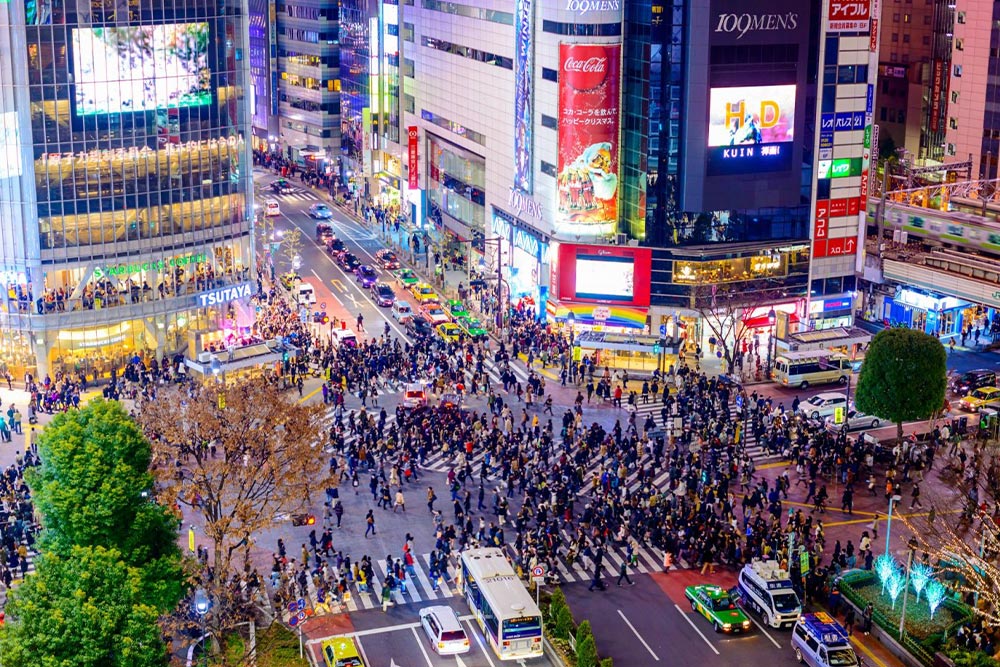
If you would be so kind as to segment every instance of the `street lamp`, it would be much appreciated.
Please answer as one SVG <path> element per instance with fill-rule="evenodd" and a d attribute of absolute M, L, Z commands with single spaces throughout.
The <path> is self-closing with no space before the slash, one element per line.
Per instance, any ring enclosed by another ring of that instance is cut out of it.
<path fill-rule="evenodd" d="M 890 496 L 888 510 L 886 533 L 886 541 L 885 554 L 889 553 L 891 526 L 892 512 L 894 503 L 898 503 L 901 499 L 900 494 L 894 494 Z"/>
<path fill-rule="evenodd" d="M 195 610 L 200 617 L 202 634 L 201 639 L 204 658 L 204 663 L 207 667 L 208 663 L 208 649 L 206 643 L 206 620 L 207 614 L 211 607 L 211 600 L 204 588 L 200 587 L 195 590 L 194 604 Z"/>
<path fill-rule="evenodd" d="M 776 314 L 773 306 L 769 311 L 767 316 L 770 329 L 771 329 L 768 343 L 767 372 L 768 378 L 770 375 L 772 364 L 772 345 L 774 341 L 776 329 Z"/>
<path fill-rule="evenodd" d="M 911 537 L 908 543 L 908 552 L 906 570 L 906 577 L 903 592 L 903 598 L 899 628 L 899 636 L 901 642 L 903 639 L 905 628 L 905 623 L 909 583 L 914 553 L 918 545 L 915 537 Z"/>

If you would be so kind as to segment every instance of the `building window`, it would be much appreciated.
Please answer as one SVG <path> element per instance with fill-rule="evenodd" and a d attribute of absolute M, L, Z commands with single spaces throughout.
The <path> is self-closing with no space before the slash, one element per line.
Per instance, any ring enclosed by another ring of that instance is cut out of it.
<path fill-rule="evenodd" d="M 922 42 L 924 46 L 929 46 L 930 44 L 930 36 L 926 35 L 922 37 Z"/>
<path fill-rule="evenodd" d="M 962 11 L 958 11 L 956 17 L 956 23 L 965 25 L 966 21 L 966 12 Z"/>
<path fill-rule="evenodd" d="M 415 76 L 415 64 L 413 60 L 408 58 L 404 58 L 403 67 L 403 72 L 404 76 L 412 78 Z"/>
<path fill-rule="evenodd" d="M 932 18 L 930 14 L 925 14 L 923 18 L 923 21 L 924 25 L 931 25 L 931 20 Z"/>
<path fill-rule="evenodd" d="M 960 78 L 962 75 L 962 65 L 960 64 L 956 64 L 953 69 L 953 73 L 955 77 Z"/>
<path fill-rule="evenodd" d="M 434 11 L 480 20 L 508 25 L 513 25 L 513 13 L 503 12 L 450 2 L 443 2 L 439 0 L 422 0 L 422 8 Z"/>
<path fill-rule="evenodd" d="M 892 15 L 892 21 L 895 23 L 899 23 L 900 19 L 900 14 L 897 12 Z"/>
<path fill-rule="evenodd" d="M 909 33 L 904 33 L 903 36 L 903 43 L 910 43 L 910 39 L 911 37 Z"/>
<path fill-rule="evenodd" d="M 513 63 L 511 58 L 502 56 L 470 47 L 465 46 L 441 40 L 431 37 L 423 36 L 421 42 L 423 46 L 466 58 L 487 64 L 494 65 L 509 70 L 513 70 Z"/>
<path fill-rule="evenodd" d="M 903 16 L 903 24 L 907 24 L 911 22 L 911 14 L 907 13 L 906 12 Z"/>
<path fill-rule="evenodd" d="M 404 93 L 404 111 L 411 114 L 415 113 L 415 107 L 414 96 Z"/>
<path fill-rule="evenodd" d="M 542 67 L 542 78 L 546 80 L 554 82 L 558 82 L 558 71 L 553 69 Z"/>
<path fill-rule="evenodd" d="M 891 42 L 896 43 L 900 42 L 899 41 L 899 34 L 897 33 L 892 33 L 891 38 Z"/>
<path fill-rule="evenodd" d="M 959 91 L 954 91 L 954 90 L 950 92 L 951 98 L 951 102 L 954 103 L 958 103 L 959 99 L 960 96 Z"/>
<path fill-rule="evenodd" d="M 955 46 L 956 50 L 960 51 L 964 51 L 964 38 L 956 38 L 955 42 Z"/>
<path fill-rule="evenodd" d="M 541 122 L 542 126 L 548 128 L 553 129 L 557 129 L 558 126 L 557 119 L 548 115 L 542 114 L 541 117 Z"/>
<path fill-rule="evenodd" d="M 887 109 L 886 107 L 882 107 L 881 109 L 880 107 L 880 120 L 883 121 L 887 121 Z"/>
<path fill-rule="evenodd" d="M 560 35 L 580 37 L 605 37 L 620 36 L 622 33 L 622 23 L 589 24 L 566 23 L 544 20 L 543 23 L 543 32 Z"/>
<path fill-rule="evenodd" d="M 403 27 L 403 37 L 404 41 L 409 42 L 414 42 L 414 24 L 412 23 L 404 22 Z"/>
<path fill-rule="evenodd" d="M 954 117 L 949 117 L 949 127 L 954 130 L 958 130 L 958 122 L 956 118 Z"/>
<path fill-rule="evenodd" d="M 558 177 L 557 176 L 557 167 L 554 165 L 545 161 L 541 161 L 540 166 L 541 172 L 554 178 Z"/>
<path fill-rule="evenodd" d="M 421 109 L 421 115 L 422 119 L 432 123 L 449 131 L 455 134 L 463 137 L 475 143 L 485 146 L 485 135 L 465 127 L 446 118 L 432 113 L 425 109 Z"/>

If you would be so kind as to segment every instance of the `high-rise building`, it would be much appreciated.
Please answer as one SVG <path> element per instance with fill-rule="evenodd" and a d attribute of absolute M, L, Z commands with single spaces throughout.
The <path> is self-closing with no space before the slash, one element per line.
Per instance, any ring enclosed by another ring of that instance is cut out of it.
<path fill-rule="evenodd" d="M 287 158 L 316 171 L 334 170 L 340 151 L 340 116 L 339 9 L 336 0 L 287 0 L 276 7 L 278 59 L 278 145 Z"/>
<path fill-rule="evenodd" d="M 106 375 L 134 356 L 161 358 L 186 349 L 193 333 L 253 322 L 244 299 L 254 291 L 249 142 L 247 24 L 246 5 L 233 1 L 178 0 L 169 3 L 135 0 L 125 3 L 67 3 L 56 1 L 0 4 L 0 105 L 4 159 L 0 165 L 0 271 L 6 292 L 0 302 L 0 358 L 11 373 Z"/>
<path fill-rule="evenodd" d="M 273 153 L 279 150 L 279 129 L 278 82 L 277 5 L 276 0 L 248 0 L 249 14 L 249 41 L 250 81 L 253 92 L 251 106 L 251 124 L 254 150 Z"/>

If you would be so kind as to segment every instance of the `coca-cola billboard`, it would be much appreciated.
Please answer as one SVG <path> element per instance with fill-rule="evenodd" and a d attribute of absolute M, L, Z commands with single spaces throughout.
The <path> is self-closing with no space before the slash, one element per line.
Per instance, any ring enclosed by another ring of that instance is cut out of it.
<path fill-rule="evenodd" d="M 620 78 L 621 45 L 566 44 L 560 45 L 558 151 L 558 194 L 555 226 L 557 231 L 582 235 L 602 235 L 610 232 L 617 225 L 619 193 L 618 173 L 619 169 Z"/>

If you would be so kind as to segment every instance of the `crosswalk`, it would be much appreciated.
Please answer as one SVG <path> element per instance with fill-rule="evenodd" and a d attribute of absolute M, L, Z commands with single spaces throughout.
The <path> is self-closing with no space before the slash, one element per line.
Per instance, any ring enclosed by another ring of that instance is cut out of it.
<path fill-rule="evenodd" d="M 463 595 L 458 583 L 459 567 L 457 558 L 449 559 L 446 571 L 435 582 L 430 579 L 430 552 L 415 556 L 412 568 L 406 568 L 406 576 L 403 585 L 398 584 L 390 591 L 393 605 L 422 604 Z M 347 594 L 339 602 L 323 595 L 323 602 L 312 578 L 307 579 L 306 606 L 315 615 L 369 610 L 381 607 L 383 587 L 388 575 L 389 563 L 384 559 L 372 560 L 373 576 L 362 591 L 357 581 L 349 581 Z M 578 557 L 570 564 L 563 555 L 555 559 L 558 571 L 557 578 L 562 583 L 588 582 L 593 575 L 593 564 L 587 557 Z M 635 559 L 627 567 L 628 576 L 662 571 L 662 555 L 649 548 L 639 546 L 635 551 Z M 605 549 L 603 579 L 616 579 L 621 566 L 628 557 L 623 547 L 610 546 Z M 284 609 L 282 613 L 286 622 L 295 612 Z"/>
<path fill-rule="evenodd" d="M 296 190 L 295 192 L 281 194 L 270 192 L 267 195 L 268 198 L 272 198 L 281 201 L 320 201 L 323 199 L 316 193 L 309 190 Z"/>

